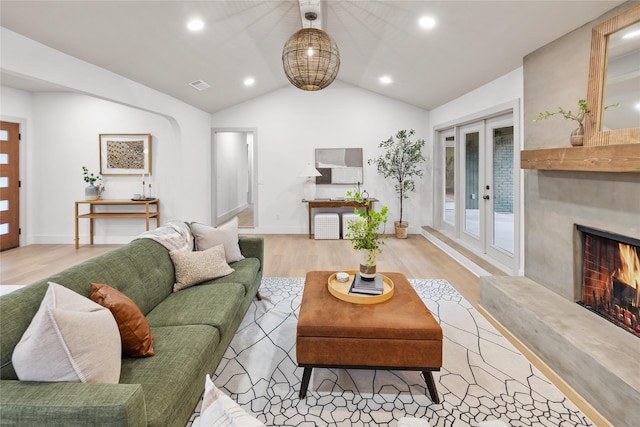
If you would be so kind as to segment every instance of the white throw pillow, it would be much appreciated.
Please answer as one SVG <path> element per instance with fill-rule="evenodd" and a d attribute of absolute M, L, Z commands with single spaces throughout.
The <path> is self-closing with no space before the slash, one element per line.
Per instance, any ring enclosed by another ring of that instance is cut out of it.
<path fill-rule="evenodd" d="M 202 282 L 231 274 L 235 270 L 228 265 L 225 259 L 225 250 L 223 244 L 218 245 L 204 251 L 189 251 L 179 250 L 170 252 L 170 256 L 174 264 L 176 280 L 172 291 L 176 292 Z"/>
<path fill-rule="evenodd" d="M 227 264 L 244 259 L 239 247 L 238 228 L 238 217 L 232 219 L 216 228 L 195 222 L 191 222 L 191 229 L 196 241 L 196 250 L 203 251 L 220 244 L 224 245 Z"/>
<path fill-rule="evenodd" d="M 205 382 L 205 389 L 200 416 L 199 427 L 232 427 L 236 426 L 243 427 L 265 427 L 265 425 L 242 409 L 239 405 L 217 388 L 213 383 L 208 373 Z"/>
<path fill-rule="evenodd" d="M 121 340 L 118 326 L 110 310 L 60 285 L 51 282 L 37 312 L 13 352 L 12 363 L 20 381 L 118 383 L 121 369 Z"/>

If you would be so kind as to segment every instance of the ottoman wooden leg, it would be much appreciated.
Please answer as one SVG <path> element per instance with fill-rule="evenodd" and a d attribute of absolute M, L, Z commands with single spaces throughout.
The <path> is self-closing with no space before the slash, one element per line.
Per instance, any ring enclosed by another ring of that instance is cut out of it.
<path fill-rule="evenodd" d="M 305 367 L 304 370 L 303 375 L 302 382 L 299 394 L 299 398 L 302 399 L 306 397 L 306 394 L 312 371 L 313 367 Z"/>
<path fill-rule="evenodd" d="M 439 397 L 437 393 L 435 382 L 431 371 L 422 371 L 423 375 L 429 391 L 431 399 L 434 403 L 439 404 L 440 402 Z"/>

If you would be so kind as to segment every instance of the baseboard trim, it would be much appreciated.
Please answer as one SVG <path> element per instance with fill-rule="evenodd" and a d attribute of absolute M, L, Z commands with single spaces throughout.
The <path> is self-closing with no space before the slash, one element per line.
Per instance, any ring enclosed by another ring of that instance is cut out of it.
<path fill-rule="evenodd" d="M 420 234 L 440 249 L 465 268 L 478 277 L 493 275 L 479 266 L 435 236 L 422 228 Z"/>

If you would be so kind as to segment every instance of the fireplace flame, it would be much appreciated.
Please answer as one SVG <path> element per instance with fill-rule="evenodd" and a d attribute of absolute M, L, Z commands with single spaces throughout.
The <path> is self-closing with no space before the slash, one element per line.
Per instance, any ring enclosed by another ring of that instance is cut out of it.
<path fill-rule="evenodd" d="M 613 276 L 617 279 L 636 289 L 636 297 L 635 306 L 640 307 L 640 259 L 632 246 L 621 243 L 619 243 L 619 252 L 622 265 L 614 274 Z"/>
<path fill-rule="evenodd" d="M 640 259 L 634 248 L 628 244 L 619 243 L 619 252 L 622 265 L 614 274 L 614 277 L 632 287 L 636 288 L 636 291 L 640 286 Z"/>

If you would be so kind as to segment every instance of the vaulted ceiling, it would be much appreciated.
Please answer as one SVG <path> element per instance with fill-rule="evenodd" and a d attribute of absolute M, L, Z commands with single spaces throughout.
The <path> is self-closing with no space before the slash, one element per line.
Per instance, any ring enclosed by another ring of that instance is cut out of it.
<path fill-rule="evenodd" d="M 214 112 L 288 85 L 281 63 L 282 48 L 287 39 L 302 26 L 298 0 L 170 1 L 2 1 L 0 5 L 0 24 L 6 28 L 68 54 L 170 95 L 205 111 Z M 525 55 L 596 18 L 625 1 L 421 1 L 328 0 L 320 2 L 322 27 L 336 42 L 340 50 L 341 64 L 338 80 L 427 109 L 437 107 L 519 67 Z M 2 84 L 30 90 L 48 90 L 4 71 L 0 76 Z M 187 21 L 196 17 L 202 19 L 205 28 L 197 32 L 187 30 Z M 419 18 L 429 15 L 436 19 L 437 25 L 428 31 L 419 25 Z M 198 92 L 188 84 L 201 79 L 212 87 Z M 378 79 L 385 75 L 391 77 L 392 83 L 382 85 Z M 242 83 L 248 76 L 256 80 L 252 87 Z M 300 0 L 311 4 L 319 0 Z"/>

